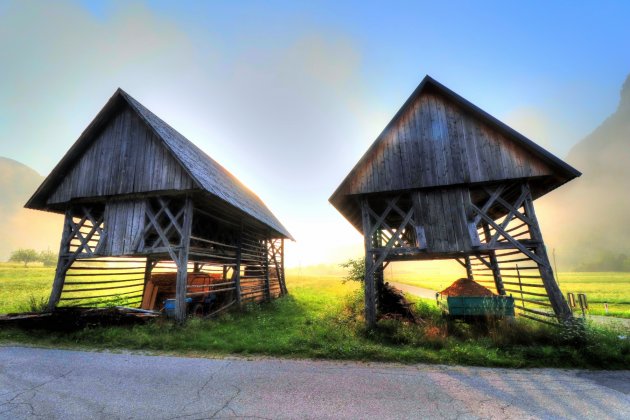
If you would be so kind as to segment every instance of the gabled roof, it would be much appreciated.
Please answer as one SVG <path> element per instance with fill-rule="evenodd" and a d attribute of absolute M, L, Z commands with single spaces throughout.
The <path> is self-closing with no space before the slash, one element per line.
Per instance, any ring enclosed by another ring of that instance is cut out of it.
<path fill-rule="evenodd" d="M 398 128 L 399 121 L 404 117 L 424 92 L 432 91 L 446 98 L 466 112 L 472 115 L 479 121 L 492 127 L 517 145 L 526 150 L 537 159 L 547 165 L 553 170 L 555 175 L 567 180 L 580 176 L 580 172 L 568 164 L 515 130 L 505 124 L 427 75 L 426 75 L 421 82 L 370 147 L 364 154 L 330 198 L 331 202 L 344 193 L 348 184 L 352 183 L 356 177 L 360 176 L 360 171 L 362 167 L 374 154 L 377 149 L 382 148 L 386 137 Z"/>
<path fill-rule="evenodd" d="M 261 199 L 244 185 L 233 175 L 186 138 L 121 89 L 119 88 L 45 180 L 24 207 L 36 209 L 46 209 L 47 198 L 54 190 L 74 163 L 87 149 L 95 137 L 122 106 L 128 105 L 157 137 L 197 185 L 206 192 L 251 216 L 287 238 L 294 239 L 266 206 Z"/>
<path fill-rule="evenodd" d="M 364 194 L 373 194 L 424 188 L 432 188 L 473 183 L 497 182 L 503 179 L 528 178 L 537 184 L 534 188 L 534 196 L 538 197 L 581 175 L 579 171 L 535 143 L 427 75 L 422 81 L 334 192 L 329 200 L 341 213 L 357 226 L 361 224 L 355 197 Z M 483 150 L 471 143 L 471 138 L 485 138 L 483 132 L 486 128 L 497 136 L 486 139 Z M 504 163 L 507 170 L 504 178 L 488 169 Z M 444 135 L 448 138 L 447 146 L 435 146 Z M 422 114 L 427 106 L 431 109 L 429 117 Z M 466 132 L 468 126 L 462 124 L 474 125 L 473 132 Z M 441 172 L 446 167 L 449 171 L 448 176 Z M 477 171 L 474 175 L 471 168 L 475 165 Z"/>

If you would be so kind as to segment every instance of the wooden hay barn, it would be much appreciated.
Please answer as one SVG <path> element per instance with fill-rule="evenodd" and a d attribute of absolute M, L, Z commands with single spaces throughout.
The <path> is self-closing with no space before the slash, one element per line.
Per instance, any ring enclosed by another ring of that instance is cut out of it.
<path fill-rule="evenodd" d="M 155 301 L 170 291 L 175 299 L 175 317 L 182 322 L 186 315 L 186 301 L 202 301 L 214 312 L 246 302 L 268 300 L 286 293 L 284 270 L 284 240 L 292 237 L 260 199 L 236 178 L 192 143 L 119 88 L 30 199 L 24 207 L 65 214 L 59 257 L 49 305 L 51 311 L 57 306 L 137 306 L 159 309 L 162 302 Z"/>
<path fill-rule="evenodd" d="M 545 322 L 570 319 L 572 314 L 555 280 L 535 211 L 533 201 L 578 176 L 580 172 L 436 81 L 427 75 L 402 107 L 328 200 L 364 235 L 366 271 L 365 282 L 366 321 L 371 326 L 375 325 L 378 305 L 378 291 L 382 284 L 384 267 L 391 262 L 436 259 L 454 259 L 464 266 L 469 278 L 495 289 L 499 295 L 511 294 L 515 297 L 520 315 Z"/>

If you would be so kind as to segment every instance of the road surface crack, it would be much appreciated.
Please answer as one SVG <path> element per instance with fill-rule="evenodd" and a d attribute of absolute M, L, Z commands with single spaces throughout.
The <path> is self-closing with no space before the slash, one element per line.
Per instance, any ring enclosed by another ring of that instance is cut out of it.
<path fill-rule="evenodd" d="M 230 384 L 231 387 L 237 391 L 225 402 L 223 406 L 213 413 L 209 418 L 216 418 L 217 414 L 224 410 L 229 408 L 235 415 L 234 409 L 233 411 L 229 406 L 232 402 L 233 400 L 239 396 L 242 391 L 238 386 Z"/>
<path fill-rule="evenodd" d="M 0 403 L 0 407 L 9 407 L 7 410 L 0 411 L 0 415 L 11 411 L 17 406 L 22 405 L 26 405 L 29 409 L 32 416 L 41 417 L 36 414 L 33 406 L 28 400 L 33 399 L 38 389 L 46 385 L 63 378 L 67 377 L 74 370 L 69 370 L 68 372 L 52 378 L 51 379 L 28 388 L 20 391 L 7 401 Z M 27 400 L 15 402 L 18 398 L 25 394 L 30 392 L 35 392 Z"/>

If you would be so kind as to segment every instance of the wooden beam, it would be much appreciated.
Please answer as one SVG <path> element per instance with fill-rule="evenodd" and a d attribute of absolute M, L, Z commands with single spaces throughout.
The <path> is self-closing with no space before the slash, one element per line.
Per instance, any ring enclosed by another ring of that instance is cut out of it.
<path fill-rule="evenodd" d="M 72 215 L 71 210 L 67 209 L 65 213 L 63 228 L 57 265 L 51 293 L 48 301 L 47 308 L 48 312 L 54 310 L 60 299 L 63 288 L 66 273 L 72 262 L 69 257 L 69 246 L 72 235 Z"/>
<path fill-rule="evenodd" d="M 373 239 L 370 235 L 372 231 L 372 228 L 370 219 L 369 204 L 366 198 L 361 199 L 361 208 L 364 237 L 365 259 L 365 276 L 364 281 L 365 303 L 365 316 L 367 327 L 371 329 L 376 326 L 376 299 L 373 267 L 374 261 L 374 257 L 372 253 L 372 249 Z"/>
<path fill-rule="evenodd" d="M 506 295 L 506 291 L 502 279 L 500 269 L 496 255 L 496 251 L 492 250 L 489 255 L 490 263 L 490 267 L 492 271 L 494 279 L 497 292 L 501 295 Z M 482 225 L 486 241 L 487 243 L 491 237 L 490 229 L 487 223 L 483 222 Z M 485 263 L 485 261 L 481 260 Z"/>
<path fill-rule="evenodd" d="M 473 226 L 477 226 L 481 220 L 481 214 L 485 214 L 489 210 L 492 205 L 501 194 L 505 188 L 504 184 L 498 186 L 496 190 L 492 193 L 491 193 L 489 198 L 479 211 L 479 213 L 474 217 L 473 222 Z M 473 203 L 470 204 L 474 205 Z"/>
<path fill-rule="evenodd" d="M 190 244 L 190 237 L 192 228 L 193 208 L 192 198 L 186 196 L 184 207 L 184 211 L 180 242 L 178 248 L 176 257 L 174 260 L 177 265 L 176 294 L 175 319 L 180 323 L 185 322 L 186 316 L 187 274 L 188 257 Z M 169 254 L 174 256 L 175 252 L 169 246 Z M 169 244 L 167 239 L 166 244 Z"/>
<path fill-rule="evenodd" d="M 518 199 L 515 202 L 514 206 L 501 199 L 501 197 L 497 197 L 497 201 L 499 201 L 508 209 L 508 213 L 505 217 L 502 223 L 499 225 L 501 229 L 496 231 L 494 236 L 488 241 L 486 237 L 486 240 L 490 249 L 494 246 L 502 232 L 508 233 L 506 228 L 513 218 L 522 215 L 518 209 L 521 207 L 526 196 L 526 192 L 522 192 Z M 485 235 L 485 229 L 484 232 Z"/>
<path fill-rule="evenodd" d="M 407 226 L 413 214 L 413 209 L 410 209 L 401 223 L 399 227 L 393 235 L 389 240 L 383 249 L 378 250 L 380 253 L 377 259 L 376 258 L 376 263 L 372 265 L 370 274 L 373 274 L 376 269 L 383 263 L 394 246 L 399 239 L 402 234 L 403 229 Z M 366 273 L 368 272 L 367 265 L 366 267 Z"/>
<path fill-rule="evenodd" d="M 466 255 L 465 260 L 465 265 L 466 273 L 468 280 L 473 281 L 474 279 L 473 273 L 471 265 L 470 257 Z"/>
<path fill-rule="evenodd" d="M 282 238 L 281 241 L 280 257 L 281 271 L 281 285 L 284 291 L 283 290 L 283 295 L 284 295 L 288 294 L 288 290 L 286 286 L 285 271 L 284 250 L 284 238 Z"/>
<path fill-rule="evenodd" d="M 376 220 L 372 226 L 368 234 L 369 237 L 372 237 L 384 222 L 386 218 L 389 214 L 396 202 L 400 198 L 397 196 L 392 199 L 388 200 L 388 205 L 384 211 L 380 216 L 375 213 L 372 209 L 368 207 L 368 211 Z"/>
<path fill-rule="evenodd" d="M 528 193 L 524 203 L 526 216 L 533 222 L 529 225 L 531 237 L 540 243 L 534 250 L 539 261 L 540 274 L 554 311 L 559 320 L 564 322 L 569 321 L 574 317 L 554 277 L 553 271 L 550 263 L 548 257 L 535 212 L 531 192 L 528 184 L 523 184 L 522 189 Z"/>
<path fill-rule="evenodd" d="M 516 248 L 533 260 L 540 264 L 543 263 L 541 258 L 532 252 L 528 249 L 521 243 L 510 235 L 504 231 L 500 232 L 514 248 Z M 477 207 L 473 204 L 470 206 L 477 212 L 480 217 L 497 231 L 501 231 L 500 227 L 494 220 L 484 213 Z"/>
<path fill-rule="evenodd" d="M 157 262 L 156 260 L 154 265 L 154 261 L 149 258 L 146 258 L 144 275 L 143 290 L 142 295 L 144 296 L 147 290 L 147 285 L 150 281 L 151 275 L 152 270 Z"/>

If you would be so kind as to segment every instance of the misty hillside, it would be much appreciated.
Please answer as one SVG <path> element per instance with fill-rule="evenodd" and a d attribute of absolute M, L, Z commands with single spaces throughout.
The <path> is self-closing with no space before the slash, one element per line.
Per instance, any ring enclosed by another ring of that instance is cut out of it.
<path fill-rule="evenodd" d="M 14 160 L 3 157 L 0 157 L 0 215 L 6 216 L 7 214 L 12 213 L 20 209 L 40 184 L 44 178 L 31 168 Z"/>
<path fill-rule="evenodd" d="M 573 147 L 565 160 L 584 173 L 581 177 L 553 192 L 545 202 L 544 216 L 546 235 L 561 254 L 564 268 L 577 268 L 593 270 L 630 270 L 630 259 L 619 254 L 630 255 L 630 75 L 622 87 L 620 103 L 616 111 L 589 135 Z"/>
<path fill-rule="evenodd" d="M 43 180 L 42 176 L 27 166 L 11 159 L 0 157 L 0 261 L 7 261 L 11 251 L 21 247 L 27 247 L 39 250 L 51 249 L 57 251 L 61 229 L 61 216 L 26 209 L 22 207 Z"/>

